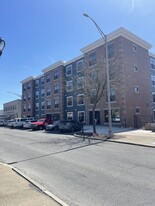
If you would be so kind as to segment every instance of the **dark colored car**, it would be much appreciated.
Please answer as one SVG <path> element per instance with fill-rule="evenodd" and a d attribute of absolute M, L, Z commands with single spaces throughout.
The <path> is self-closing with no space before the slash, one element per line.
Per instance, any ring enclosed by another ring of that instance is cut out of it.
<path fill-rule="evenodd" d="M 46 125 L 45 130 L 46 131 L 55 131 L 59 130 L 59 125 L 60 121 L 56 121 L 54 122 L 52 123 L 54 124 L 50 124 Z"/>
<path fill-rule="evenodd" d="M 81 131 L 82 129 L 82 124 L 78 121 L 74 120 L 70 120 L 68 121 L 61 121 L 59 124 L 59 131 L 62 132 L 70 132 Z"/>

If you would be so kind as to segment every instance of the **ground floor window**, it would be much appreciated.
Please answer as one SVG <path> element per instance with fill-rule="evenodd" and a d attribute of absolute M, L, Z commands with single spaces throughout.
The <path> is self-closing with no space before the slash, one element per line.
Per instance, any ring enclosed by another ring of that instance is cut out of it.
<path fill-rule="evenodd" d="M 67 120 L 73 120 L 73 112 L 67 112 Z"/>
<path fill-rule="evenodd" d="M 155 121 L 155 110 L 153 110 L 153 121 Z"/>
<path fill-rule="evenodd" d="M 83 111 L 78 111 L 78 121 L 81 122 L 85 122 L 85 112 Z"/>
<path fill-rule="evenodd" d="M 120 109 L 112 109 L 111 112 L 111 117 L 112 123 L 120 123 Z M 104 110 L 104 120 L 107 124 L 109 121 L 109 117 L 108 110 Z"/>
<path fill-rule="evenodd" d="M 53 114 L 53 121 L 61 120 L 60 119 L 60 114 Z"/>

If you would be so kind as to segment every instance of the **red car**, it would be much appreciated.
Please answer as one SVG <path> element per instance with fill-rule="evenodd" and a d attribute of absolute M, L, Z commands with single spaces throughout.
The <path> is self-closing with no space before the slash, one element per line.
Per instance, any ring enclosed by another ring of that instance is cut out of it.
<path fill-rule="evenodd" d="M 41 130 L 45 129 L 46 125 L 54 123 L 52 122 L 53 121 L 46 118 L 42 118 L 37 121 L 32 123 L 31 122 L 31 126 L 32 130 L 39 130 L 37 129 Z"/>

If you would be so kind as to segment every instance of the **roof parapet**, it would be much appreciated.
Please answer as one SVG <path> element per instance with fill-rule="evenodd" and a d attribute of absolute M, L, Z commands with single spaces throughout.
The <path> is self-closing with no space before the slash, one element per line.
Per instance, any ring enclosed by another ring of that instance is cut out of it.
<path fill-rule="evenodd" d="M 64 61 L 59 61 L 55 63 L 42 70 L 43 74 L 44 73 L 48 72 L 60 66 L 64 66 L 65 62 L 64 64 Z"/>
<path fill-rule="evenodd" d="M 121 27 L 112 32 L 107 35 L 107 40 L 108 42 L 114 40 L 116 38 L 121 36 L 141 46 L 145 48 L 145 49 L 149 49 L 153 46 L 141 38 L 136 35 L 132 33 L 126 29 L 122 27 Z M 83 48 L 80 51 L 83 53 L 85 53 L 90 51 L 102 45 L 104 45 L 104 43 L 103 38 L 101 38 Z"/>

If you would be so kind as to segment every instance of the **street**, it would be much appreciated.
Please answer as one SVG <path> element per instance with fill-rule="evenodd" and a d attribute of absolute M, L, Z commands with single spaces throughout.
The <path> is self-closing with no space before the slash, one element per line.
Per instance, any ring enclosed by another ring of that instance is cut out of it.
<path fill-rule="evenodd" d="M 58 197 L 69 205 L 74 206 L 134 206 L 132 205 L 141 206 L 154 206 L 155 202 L 155 149 L 153 148 L 141 147 L 133 145 L 117 144 L 113 142 L 103 142 L 99 140 L 93 140 L 89 143 L 87 140 L 83 141 L 83 139 L 74 137 L 73 135 L 48 133 L 41 131 L 19 130 L 0 127 L 0 162 L 8 164 L 17 169 L 36 182 Z"/>

